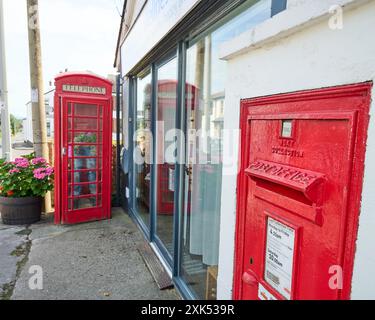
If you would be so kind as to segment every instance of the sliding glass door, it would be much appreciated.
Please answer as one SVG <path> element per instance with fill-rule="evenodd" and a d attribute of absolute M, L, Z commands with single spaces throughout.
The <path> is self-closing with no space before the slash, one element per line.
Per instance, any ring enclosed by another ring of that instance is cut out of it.
<path fill-rule="evenodd" d="M 150 230 L 151 218 L 151 185 L 152 151 L 152 105 L 151 101 L 152 95 L 152 79 L 150 71 L 146 71 L 137 77 L 137 91 L 136 98 L 137 100 L 135 113 L 134 115 L 135 119 L 134 150 L 133 156 L 134 158 L 134 167 L 133 171 L 134 175 L 134 198 L 133 209 L 138 218 L 141 220 L 146 229 Z"/>
<path fill-rule="evenodd" d="M 155 192 L 156 202 L 156 236 L 162 243 L 169 255 L 171 262 L 174 251 L 174 217 L 175 173 L 176 166 L 174 133 L 176 126 L 177 100 L 177 87 L 178 63 L 176 56 L 156 67 L 156 86 L 155 90 L 156 114 L 156 131 L 155 129 L 156 139 L 155 147 L 156 153 L 156 188 Z"/>
<path fill-rule="evenodd" d="M 132 184 L 132 211 L 150 240 L 156 243 L 168 262 L 172 267 L 174 250 L 174 215 L 175 177 L 176 163 L 174 145 L 175 147 L 174 135 L 176 125 L 177 103 L 177 83 L 178 64 L 176 54 L 168 59 L 139 74 L 134 82 L 135 94 L 135 107 L 133 111 L 134 122 L 133 147 L 133 158 L 134 162 Z"/>
<path fill-rule="evenodd" d="M 221 76 L 225 71 L 225 64 L 218 60 L 214 59 L 215 55 L 213 51 L 217 43 L 217 34 L 212 34 L 200 40 L 187 51 L 187 78 L 186 97 L 187 157 L 185 184 L 185 210 L 183 218 L 182 251 L 182 258 L 181 275 L 184 281 L 199 298 L 211 300 L 216 298 L 216 284 L 218 272 L 219 242 L 222 168 L 222 138 L 224 102 L 225 94 Z"/>

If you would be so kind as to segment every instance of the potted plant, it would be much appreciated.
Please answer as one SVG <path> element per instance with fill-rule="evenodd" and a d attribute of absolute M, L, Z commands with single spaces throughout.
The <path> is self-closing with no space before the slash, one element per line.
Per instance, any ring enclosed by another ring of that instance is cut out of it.
<path fill-rule="evenodd" d="M 93 151 L 95 151 L 95 146 L 90 145 L 91 144 L 95 144 L 97 141 L 97 135 L 94 133 L 87 132 L 89 133 L 84 133 L 79 135 L 75 137 L 74 142 L 78 144 L 82 144 L 83 145 L 76 146 L 75 153 L 79 156 L 91 156 Z M 89 144 L 89 145 L 85 145 L 85 144 Z"/>
<path fill-rule="evenodd" d="M 48 191 L 53 190 L 54 169 L 42 158 L 36 158 L 33 153 L 32 155 L 17 158 L 14 162 L 7 162 L 4 160 L 0 159 L 0 210 L 3 223 L 9 225 L 22 225 L 31 224 L 39 221 L 41 217 L 41 209 L 42 199 Z"/>

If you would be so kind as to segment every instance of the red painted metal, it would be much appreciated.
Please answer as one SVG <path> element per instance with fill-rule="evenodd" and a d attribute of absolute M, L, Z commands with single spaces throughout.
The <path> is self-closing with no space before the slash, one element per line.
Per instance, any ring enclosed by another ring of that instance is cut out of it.
<path fill-rule="evenodd" d="M 363 180 L 365 153 L 372 83 L 351 85 L 243 100 L 241 106 L 240 170 L 238 177 L 235 274 L 234 279 L 233 298 L 256 300 L 259 295 L 258 288 L 261 284 L 270 294 L 279 299 L 350 299 L 351 283 Z M 280 225 L 294 235 L 294 249 L 290 289 L 285 287 L 286 294 L 275 287 L 276 279 L 273 284 L 266 280 L 266 253 L 269 221 Z M 343 271 L 343 288 L 330 288 L 329 283 L 333 275 L 328 272 L 332 266 L 341 266 Z M 284 120 L 292 120 L 291 136 L 285 139 L 281 133 Z"/>
<path fill-rule="evenodd" d="M 107 219 L 111 218 L 111 184 L 112 134 L 112 84 L 109 80 L 87 73 L 64 73 L 55 78 L 56 89 L 55 96 L 55 166 L 56 170 L 55 195 L 55 224 L 73 224 L 91 221 Z"/>

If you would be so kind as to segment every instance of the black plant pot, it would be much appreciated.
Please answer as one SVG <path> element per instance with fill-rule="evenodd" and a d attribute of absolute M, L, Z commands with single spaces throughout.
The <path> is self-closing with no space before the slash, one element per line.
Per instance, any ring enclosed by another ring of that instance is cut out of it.
<path fill-rule="evenodd" d="M 19 198 L 12 198 L 0 197 L 0 210 L 1 214 L 2 222 L 7 225 L 27 225 L 35 223 L 40 221 L 41 217 L 42 203 L 41 198 L 37 197 Z"/>

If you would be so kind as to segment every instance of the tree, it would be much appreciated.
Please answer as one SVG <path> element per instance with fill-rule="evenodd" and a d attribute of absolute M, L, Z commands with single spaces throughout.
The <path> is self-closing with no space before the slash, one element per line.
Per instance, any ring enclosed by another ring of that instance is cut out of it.
<path fill-rule="evenodd" d="M 22 127 L 22 120 L 21 120 L 17 118 L 12 114 L 10 115 L 10 119 L 11 131 L 12 135 L 16 135 L 17 133 L 21 131 Z"/>

